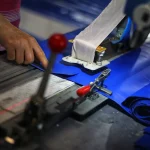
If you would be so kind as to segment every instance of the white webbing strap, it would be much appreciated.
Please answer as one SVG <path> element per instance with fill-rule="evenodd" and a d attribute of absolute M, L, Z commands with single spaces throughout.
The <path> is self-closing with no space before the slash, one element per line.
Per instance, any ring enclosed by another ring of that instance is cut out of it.
<path fill-rule="evenodd" d="M 113 30 L 120 22 L 125 16 L 123 12 L 124 12 L 124 8 L 126 0 L 112 0 L 109 4 L 103 11 L 90 25 L 77 35 L 74 41 L 72 49 L 72 57 L 88 62 L 92 62 L 94 61 L 95 51 L 96 49 L 103 41 Z"/>

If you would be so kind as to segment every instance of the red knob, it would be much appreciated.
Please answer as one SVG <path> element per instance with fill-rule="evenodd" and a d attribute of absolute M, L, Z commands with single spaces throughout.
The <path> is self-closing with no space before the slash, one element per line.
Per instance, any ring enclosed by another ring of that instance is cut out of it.
<path fill-rule="evenodd" d="M 63 52 L 63 51 L 67 46 L 67 41 L 66 37 L 62 34 L 53 34 L 48 40 L 48 44 L 51 49 L 51 51 L 55 53 L 59 53 Z"/>
<path fill-rule="evenodd" d="M 86 86 L 79 88 L 76 92 L 79 97 L 80 97 L 84 96 L 90 92 L 91 88 L 91 86 L 89 85 L 87 86 Z"/>

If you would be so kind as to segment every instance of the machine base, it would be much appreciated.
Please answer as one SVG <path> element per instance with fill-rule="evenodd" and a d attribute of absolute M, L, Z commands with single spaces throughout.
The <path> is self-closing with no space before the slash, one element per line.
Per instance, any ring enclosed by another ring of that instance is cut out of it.
<path fill-rule="evenodd" d="M 66 56 L 68 57 L 65 57 L 62 59 L 63 61 L 68 63 L 69 64 L 75 64 L 80 65 L 86 69 L 93 71 L 95 71 L 109 64 L 110 62 L 106 60 L 103 60 L 100 65 L 98 65 L 95 63 L 90 63 L 80 60 L 77 59 L 70 56 Z"/>

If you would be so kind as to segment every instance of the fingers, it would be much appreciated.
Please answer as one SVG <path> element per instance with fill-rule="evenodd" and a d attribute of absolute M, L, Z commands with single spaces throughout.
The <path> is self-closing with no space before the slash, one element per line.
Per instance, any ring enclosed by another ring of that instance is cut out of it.
<path fill-rule="evenodd" d="M 30 64 L 34 62 L 34 57 L 33 48 L 26 42 L 25 41 L 23 46 L 16 46 L 15 49 L 13 49 L 7 48 L 7 56 L 8 60 L 12 61 L 15 60 L 17 64 Z"/>
<path fill-rule="evenodd" d="M 8 48 L 7 51 L 7 59 L 11 61 L 15 60 L 15 49 Z"/>
<path fill-rule="evenodd" d="M 46 57 L 44 53 L 40 47 L 35 39 L 29 35 L 21 31 L 21 30 L 16 29 L 15 28 L 16 32 L 13 32 L 13 29 L 9 34 L 9 36 L 6 36 L 6 39 L 2 46 L 6 47 L 7 53 L 7 55 L 8 59 L 13 61 L 14 60 L 19 64 L 31 64 L 34 60 L 34 55 L 40 61 L 44 68 L 47 68 L 48 62 Z"/>
<path fill-rule="evenodd" d="M 24 64 L 27 64 L 25 65 L 30 64 L 34 62 L 34 56 L 33 49 L 32 48 L 28 48 L 26 49 L 24 55 L 25 53 L 25 59 Z"/>
<path fill-rule="evenodd" d="M 16 49 L 16 62 L 19 64 L 23 64 L 24 62 L 24 49 Z"/>
<path fill-rule="evenodd" d="M 37 59 L 41 62 L 43 67 L 46 68 L 47 68 L 48 62 L 48 61 L 43 51 L 36 41 L 35 41 L 31 44 L 33 44 L 33 47 L 34 53 Z"/>

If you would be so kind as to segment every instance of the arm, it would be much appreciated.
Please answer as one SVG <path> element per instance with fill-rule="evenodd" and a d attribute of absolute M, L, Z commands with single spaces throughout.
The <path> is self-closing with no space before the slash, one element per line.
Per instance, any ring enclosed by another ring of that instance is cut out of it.
<path fill-rule="evenodd" d="M 4 16 L 0 14 L 0 44 L 5 47 L 7 52 L 7 56 L 8 60 L 14 60 L 19 64 L 29 64 L 33 62 L 35 57 L 41 62 L 44 67 L 48 66 L 47 65 L 47 60 L 44 53 L 40 47 L 37 42 L 33 37 L 22 31 L 16 27 L 11 24 Z"/>

